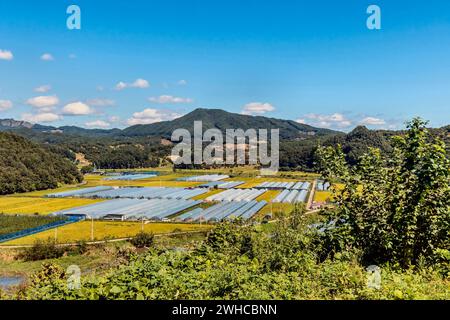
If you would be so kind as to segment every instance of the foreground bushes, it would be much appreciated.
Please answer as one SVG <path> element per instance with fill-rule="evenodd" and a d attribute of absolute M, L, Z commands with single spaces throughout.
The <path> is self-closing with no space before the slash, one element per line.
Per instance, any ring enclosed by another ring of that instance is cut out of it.
<path fill-rule="evenodd" d="M 339 179 L 344 186 L 338 193 L 335 189 L 334 197 L 337 208 L 328 212 L 328 222 L 325 226 L 324 235 L 326 241 L 325 248 L 329 254 L 353 248 L 361 250 L 365 261 L 380 264 L 387 263 L 396 264 L 405 269 L 423 264 L 433 265 L 450 262 L 450 160 L 447 156 L 445 144 L 439 139 L 434 139 L 426 128 L 426 122 L 416 118 L 407 125 L 408 129 L 405 134 L 394 138 L 392 155 L 388 157 L 382 155 L 378 149 L 372 149 L 360 157 L 357 165 L 351 166 L 346 162 L 342 148 L 318 148 L 319 169 L 327 180 Z"/>
<path fill-rule="evenodd" d="M 19 258 L 25 261 L 35 261 L 49 259 L 55 259 L 63 256 L 65 252 L 64 248 L 57 247 L 54 241 L 49 240 L 45 241 L 37 240 L 33 246 L 25 249 L 19 256 Z"/>
<path fill-rule="evenodd" d="M 406 271 L 395 270 L 386 265 L 381 267 L 381 288 L 378 290 L 367 287 L 368 274 L 359 261 L 360 256 L 358 252 L 342 253 L 319 263 L 314 234 L 302 225 L 295 226 L 291 224 L 279 223 L 270 234 L 255 227 L 242 227 L 226 224 L 218 226 L 195 251 L 160 251 L 153 249 L 143 255 L 133 257 L 129 262 L 101 277 L 91 277 L 83 279 L 81 288 L 77 290 L 69 290 L 61 270 L 54 266 L 49 266 L 39 273 L 39 281 L 34 282 L 28 289 L 20 294 L 18 298 L 29 299 L 432 299 L 449 299 L 450 282 L 434 269 L 413 269 Z"/>

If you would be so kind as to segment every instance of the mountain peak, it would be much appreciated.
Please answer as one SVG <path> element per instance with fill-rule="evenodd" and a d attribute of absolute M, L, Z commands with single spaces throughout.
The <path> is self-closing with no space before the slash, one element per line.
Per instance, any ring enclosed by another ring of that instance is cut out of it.
<path fill-rule="evenodd" d="M 34 125 L 30 123 L 25 121 L 20 121 L 12 119 L 0 119 L 0 127 L 11 128 L 21 128 L 23 127 L 28 128 L 32 128 L 33 126 Z"/>
<path fill-rule="evenodd" d="M 165 138 L 169 138 L 174 130 L 181 128 L 187 129 L 192 133 L 193 131 L 194 121 L 202 121 L 202 129 L 205 130 L 215 128 L 223 132 L 227 129 L 241 129 L 245 130 L 250 129 L 280 129 L 280 139 L 294 139 L 303 138 L 309 136 L 334 134 L 338 132 L 332 130 L 317 128 L 290 120 L 285 120 L 260 116 L 244 115 L 225 111 L 221 109 L 214 109 L 198 108 L 179 118 L 169 121 L 134 126 L 124 129 L 122 134 L 129 136 L 160 136 Z"/>

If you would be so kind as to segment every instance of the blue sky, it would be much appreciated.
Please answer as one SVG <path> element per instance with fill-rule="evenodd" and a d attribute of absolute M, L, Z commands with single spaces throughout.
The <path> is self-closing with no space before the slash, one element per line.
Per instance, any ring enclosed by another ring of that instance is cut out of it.
<path fill-rule="evenodd" d="M 0 118 L 22 119 L 55 126 L 68 125 L 111 128 L 171 119 L 199 107 L 212 108 L 296 120 L 314 125 L 347 131 L 359 124 L 365 124 L 372 128 L 402 128 L 404 121 L 419 115 L 435 126 L 450 124 L 450 1 L 409 1 L 348 0 L 342 1 L 276 1 L 160 0 L 119 2 L 85 0 L 59 1 L 16 1 L 0 2 Z M 71 3 L 81 7 L 82 30 L 68 30 L 66 26 L 66 9 Z M 369 30 L 366 26 L 367 8 L 371 3 L 381 7 L 381 30 Z"/>

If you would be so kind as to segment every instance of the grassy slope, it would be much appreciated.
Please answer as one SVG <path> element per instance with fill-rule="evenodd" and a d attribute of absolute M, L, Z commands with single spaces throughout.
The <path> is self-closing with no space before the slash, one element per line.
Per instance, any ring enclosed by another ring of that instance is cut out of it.
<path fill-rule="evenodd" d="M 80 267 L 82 274 L 101 273 L 111 267 L 111 265 L 116 263 L 116 258 L 115 254 L 118 250 L 131 246 L 126 242 L 118 242 L 114 243 L 109 243 L 101 245 L 89 246 L 88 251 L 84 254 L 75 254 L 67 255 L 57 259 L 52 259 L 40 261 L 32 261 L 26 262 L 21 260 L 17 260 L 16 257 L 23 249 L 0 248 L 0 275 L 23 275 L 28 276 L 32 273 L 39 271 L 42 267 L 42 263 L 55 263 L 65 268 L 71 265 L 76 265 Z M 191 248 L 193 244 L 203 240 L 206 235 L 197 233 L 192 234 L 173 236 L 165 236 L 155 238 L 155 245 L 159 248 L 169 248 L 178 247 Z"/>

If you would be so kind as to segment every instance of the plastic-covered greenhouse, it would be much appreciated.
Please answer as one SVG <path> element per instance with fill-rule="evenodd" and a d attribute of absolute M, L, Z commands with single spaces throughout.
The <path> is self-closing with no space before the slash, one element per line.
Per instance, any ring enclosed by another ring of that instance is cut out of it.
<path fill-rule="evenodd" d="M 116 199 L 107 201 L 85 206 L 63 210 L 54 214 L 58 215 L 77 216 L 89 218 L 100 219 L 127 220 L 138 220 L 142 219 L 151 220 L 162 220 L 177 213 L 195 206 L 202 202 L 201 201 L 187 200 L 161 199 Z"/>

